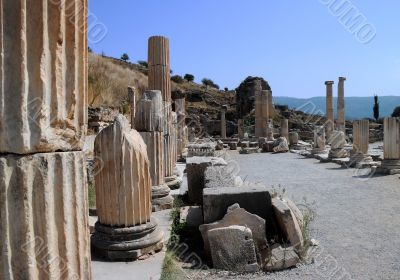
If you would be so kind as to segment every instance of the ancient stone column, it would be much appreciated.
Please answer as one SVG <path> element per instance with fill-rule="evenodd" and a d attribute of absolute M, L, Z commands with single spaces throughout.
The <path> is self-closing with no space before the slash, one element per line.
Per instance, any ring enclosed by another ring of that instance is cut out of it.
<path fill-rule="evenodd" d="M 87 123 L 87 0 L 69 1 L 67 5 L 58 1 L 19 1 L 7 0 L 0 2 L 0 177 L 0 279 L 91 279 L 91 265 L 88 220 L 88 212 L 86 166 L 82 149 Z"/>
<path fill-rule="evenodd" d="M 245 134 L 244 127 L 244 121 L 243 119 L 239 119 L 238 122 L 238 135 L 239 139 L 243 139 L 244 137 L 244 132 Z"/>
<path fill-rule="evenodd" d="M 266 91 L 268 92 L 268 98 L 267 96 L 268 102 L 268 119 L 273 119 L 273 118 L 275 114 L 274 106 L 273 102 L 273 98 L 272 91 L 270 90 Z"/>
<path fill-rule="evenodd" d="M 226 120 L 225 116 L 226 114 L 227 108 L 226 106 L 222 106 L 221 111 L 221 118 L 220 122 L 221 124 L 221 138 L 225 139 L 227 137 L 226 132 Z"/>
<path fill-rule="evenodd" d="M 114 124 L 102 130 L 95 139 L 95 152 L 96 160 L 105 165 L 95 176 L 96 197 L 98 221 L 95 225 L 95 232 L 92 236 L 92 245 L 96 253 L 112 261 L 125 260 L 135 260 L 148 253 L 160 251 L 163 246 L 163 233 L 158 229 L 157 222 L 151 218 L 152 209 L 151 200 L 151 186 L 150 165 L 147 155 L 146 145 L 138 132 L 131 129 L 127 119 L 120 114 L 115 120 Z"/>
<path fill-rule="evenodd" d="M 368 162 L 372 161 L 372 157 L 368 155 L 369 141 L 369 120 L 359 120 L 353 122 L 353 148 L 351 152 L 351 162 L 353 166 L 360 162 Z"/>
<path fill-rule="evenodd" d="M 164 146 L 163 121 L 163 103 L 161 93 L 160 91 L 145 91 L 136 106 L 136 111 L 135 126 L 147 146 L 147 152 L 150 165 L 150 172 L 152 183 L 152 201 L 153 211 L 158 211 L 171 208 L 173 204 L 173 199 L 170 194 L 170 189 L 165 183 L 165 170 L 164 166 L 168 164 L 165 158 Z"/>
<path fill-rule="evenodd" d="M 400 119 L 396 118 L 385 118 L 384 123 L 384 158 L 382 162 L 381 168 L 380 172 L 388 174 L 400 174 Z"/>
<path fill-rule="evenodd" d="M 266 136 L 268 141 L 272 141 L 276 140 L 274 138 L 274 129 L 273 120 L 271 119 L 270 118 L 267 122 L 267 136 Z"/>
<path fill-rule="evenodd" d="M 269 118 L 270 114 L 269 113 L 269 91 L 267 90 L 260 90 L 262 91 L 257 91 L 255 94 L 255 137 L 258 138 L 263 137 L 267 137 L 267 125 Z"/>
<path fill-rule="evenodd" d="M 334 129 L 334 114 L 333 95 L 333 86 L 334 82 L 332 81 L 327 81 L 325 82 L 326 88 L 326 113 L 327 121 L 325 125 L 326 129 L 327 138 L 329 142 L 329 140 L 331 136 Z"/>
<path fill-rule="evenodd" d="M 346 80 L 346 78 L 344 77 L 339 77 L 338 92 L 337 111 L 338 116 L 337 121 L 337 130 L 342 131 L 345 133 L 345 106 L 344 87 L 344 83 Z"/>
<path fill-rule="evenodd" d="M 171 86 L 170 73 L 170 58 L 169 39 L 161 36 L 154 36 L 149 38 L 148 45 L 148 55 L 149 73 L 148 86 L 149 90 L 157 90 L 161 91 L 164 104 L 164 126 L 163 130 L 164 134 L 164 156 L 166 164 L 164 166 L 165 170 L 166 182 L 171 183 L 176 183 L 176 175 L 174 174 L 175 162 L 171 160 L 172 156 L 171 151 L 173 151 L 173 145 L 177 146 L 173 140 L 171 140 L 172 134 L 171 129 L 173 129 L 172 122 Z"/>
<path fill-rule="evenodd" d="M 175 108 L 177 116 L 177 128 L 178 126 L 177 133 L 177 152 L 178 158 L 183 158 L 183 155 L 186 148 L 188 144 L 188 129 L 186 125 L 186 115 L 185 102 L 185 98 L 174 99 L 175 104 Z"/>
<path fill-rule="evenodd" d="M 313 154 L 318 154 L 325 153 L 326 146 L 326 140 L 325 127 L 323 126 L 316 126 L 314 130 L 314 143 L 313 148 L 311 152 Z"/>
<path fill-rule="evenodd" d="M 281 122 L 281 134 L 280 132 L 281 137 L 285 137 L 289 143 L 289 124 L 288 119 L 282 119 Z"/>
<path fill-rule="evenodd" d="M 334 130 L 332 134 L 331 141 L 331 149 L 329 153 L 329 157 L 330 159 L 339 158 L 346 158 L 349 156 L 349 152 L 345 149 L 346 141 L 346 136 L 344 132 L 340 131 Z"/>
<path fill-rule="evenodd" d="M 133 87 L 128 87 L 128 98 L 130 106 L 130 117 L 131 128 L 134 129 L 135 129 L 135 123 L 136 107 L 136 103 L 135 88 Z"/>

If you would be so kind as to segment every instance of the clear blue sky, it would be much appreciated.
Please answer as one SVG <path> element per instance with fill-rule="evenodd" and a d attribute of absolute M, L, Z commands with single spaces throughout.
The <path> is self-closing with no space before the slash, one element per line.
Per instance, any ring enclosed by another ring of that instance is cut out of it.
<path fill-rule="evenodd" d="M 344 9 L 355 8 L 349 15 L 359 12 L 366 16 L 365 23 L 372 24 L 363 31 L 376 29 L 376 35 L 367 45 L 358 41 L 363 37 L 348 32 L 333 13 L 334 9 L 325 4 L 331 0 L 203 0 L 199 1 L 159 0 L 89 0 L 90 24 L 100 23 L 107 27 L 107 35 L 99 42 L 89 37 L 90 47 L 96 52 L 119 58 L 124 51 L 128 53 L 132 61 L 147 60 L 147 39 L 152 35 L 163 35 L 170 38 L 171 50 L 171 66 L 175 74 L 193 73 L 198 81 L 205 77 L 212 79 L 222 87 L 236 88 L 244 78 L 250 75 L 264 77 L 270 84 L 276 96 L 308 97 L 325 95 L 324 80 L 335 80 L 335 93 L 338 76 L 347 76 L 346 96 L 370 96 L 376 93 L 380 95 L 400 95 L 400 0 L 379 0 L 332 0 L 337 2 L 348 1 Z"/>

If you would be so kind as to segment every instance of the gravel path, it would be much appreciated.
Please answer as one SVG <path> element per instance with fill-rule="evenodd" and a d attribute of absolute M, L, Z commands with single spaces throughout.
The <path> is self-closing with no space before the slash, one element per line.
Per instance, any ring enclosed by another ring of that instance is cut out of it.
<path fill-rule="evenodd" d="M 337 165 L 330 163 L 321 163 L 313 159 L 307 159 L 295 154 L 263 154 L 239 155 L 236 151 L 229 154 L 240 166 L 240 175 L 247 180 L 276 186 L 280 185 L 286 189 L 286 195 L 292 198 L 296 203 L 302 203 L 304 197 L 310 202 L 315 202 L 316 218 L 312 224 L 312 236 L 321 243 L 314 255 L 314 263 L 298 268 L 274 274 L 236 275 L 223 272 L 202 272 L 196 275 L 191 275 L 192 279 L 338 279 L 400 279 L 400 181 L 398 176 L 374 177 L 369 179 L 358 175 L 354 169 L 341 168 Z"/>

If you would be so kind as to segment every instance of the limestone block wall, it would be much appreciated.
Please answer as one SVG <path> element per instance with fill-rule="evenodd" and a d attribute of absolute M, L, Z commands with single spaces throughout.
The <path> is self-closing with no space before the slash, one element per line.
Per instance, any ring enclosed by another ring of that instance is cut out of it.
<path fill-rule="evenodd" d="M 385 118 L 384 123 L 384 159 L 400 159 L 400 119 L 396 118 Z"/>
<path fill-rule="evenodd" d="M 12 155 L 0 157 L 0 279 L 91 279 L 90 246 L 89 242 L 87 192 L 84 152 L 62 152 L 60 153 L 38 153 L 33 155 L 23 156 Z"/>
<path fill-rule="evenodd" d="M 142 224 L 149 222 L 152 210 L 151 205 L 151 179 L 146 145 L 139 133 L 135 130 L 131 130 L 128 122 L 124 116 L 120 115 L 115 120 L 114 124 L 102 130 L 95 139 L 95 155 L 98 161 L 105 166 L 95 175 L 96 198 L 99 223 L 110 226 L 123 226 L 127 227 Z"/>
<path fill-rule="evenodd" d="M 40 152 L 69 151 L 80 150 L 83 144 L 82 139 L 86 132 L 87 114 L 87 97 L 86 93 L 87 81 L 87 31 L 87 0 L 71 0 L 62 5 L 60 1 L 1 1 L 0 36 L 1 53 L 0 62 L 0 153 L 11 153 L 22 154 Z"/>

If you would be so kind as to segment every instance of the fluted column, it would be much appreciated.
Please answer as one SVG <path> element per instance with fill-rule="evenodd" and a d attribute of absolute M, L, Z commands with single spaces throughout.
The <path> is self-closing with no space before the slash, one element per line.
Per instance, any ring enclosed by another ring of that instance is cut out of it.
<path fill-rule="evenodd" d="M 314 143 L 313 147 L 312 154 L 318 154 L 323 153 L 325 152 L 326 144 L 326 138 L 325 127 L 323 126 L 316 126 L 314 130 Z"/>
<path fill-rule="evenodd" d="M 238 122 L 238 135 L 239 139 L 243 139 L 244 137 L 244 132 L 245 134 L 244 127 L 244 121 L 243 119 L 239 119 Z"/>
<path fill-rule="evenodd" d="M 177 128 L 178 126 L 177 133 L 177 156 L 182 159 L 184 151 L 188 143 L 188 139 L 186 121 L 186 119 L 185 98 L 178 98 L 180 99 L 175 99 L 175 106 L 177 117 Z"/>
<path fill-rule="evenodd" d="M 269 91 L 267 90 L 262 90 L 255 93 L 255 134 L 256 138 L 263 137 L 267 137 L 267 123 L 270 115 L 269 112 Z"/>
<path fill-rule="evenodd" d="M 275 114 L 274 106 L 273 101 L 273 95 L 271 90 L 269 90 L 267 91 L 268 95 L 267 99 L 268 101 L 268 119 L 273 119 L 273 118 Z"/>
<path fill-rule="evenodd" d="M 372 161 L 372 157 L 368 155 L 369 141 L 369 120 L 359 120 L 353 122 L 353 148 L 351 152 L 351 163 L 350 165 L 354 166 L 361 162 L 367 162 Z"/>
<path fill-rule="evenodd" d="M 86 170 L 84 154 L 81 150 L 87 127 L 87 0 L 72 0 L 65 2 L 53 1 L 1 0 L 0 5 L 0 279 L 45 279 L 91 279 Z"/>
<path fill-rule="evenodd" d="M 326 88 L 326 113 L 327 121 L 325 126 L 326 128 L 327 139 L 329 140 L 331 136 L 334 129 L 334 114 L 333 95 L 333 86 L 334 82 L 332 81 L 327 81 L 325 82 Z"/>
<path fill-rule="evenodd" d="M 157 211 L 165 209 L 172 208 L 173 200 L 170 194 L 170 190 L 165 183 L 165 165 L 169 165 L 167 156 L 171 153 L 165 153 L 165 142 L 163 130 L 163 120 L 164 116 L 163 111 L 163 103 L 161 93 L 159 90 L 153 90 L 151 91 L 145 91 L 136 105 L 136 111 L 135 126 L 139 132 L 147 146 L 147 152 L 149 160 L 152 183 L 152 201 L 153 211 Z"/>
<path fill-rule="evenodd" d="M 171 86 L 170 73 L 170 56 L 169 39 L 162 36 L 154 36 L 149 38 L 148 45 L 148 55 L 149 73 L 148 86 L 149 90 L 160 90 L 162 94 L 164 105 L 164 130 L 163 128 L 164 135 L 164 150 L 166 162 L 165 166 L 165 175 L 167 181 L 174 181 L 176 177 L 174 173 L 175 162 L 169 159 L 173 156 L 171 153 L 173 149 L 173 145 L 177 145 L 171 140 L 172 134 L 171 129 L 173 129 L 172 122 Z"/>
<path fill-rule="evenodd" d="M 226 132 L 226 107 L 222 107 L 221 112 L 221 118 L 220 122 L 221 126 L 221 138 L 225 138 L 227 137 Z"/>
<path fill-rule="evenodd" d="M 344 77 L 339 77 L 338 91 L 337 110 L 338 117 L 337 120 L 337 130 L 342 131 L 345 133 L 345 106 L 344 87 L 344 83 L 346 80 L 346 78 Z"/>
<path fill-rule="evenodd" d="M 282 119 L 281 122 L 281 137 L 285 137 L 289 143 L 289 124 L 288 119 Z"/>
<path fill-rule="evenodd" d="M 353 151 L 357 153 L 366 154 L 368 154 L 369 144 L 369 121 L 367 120 L 357 120 L 359 121 L 354 121 L 353 126 Z"/>
<path fill-rule="evenodd" d="M 390 174 L 400 174 L 400 118 L 385 118 L 384 123 L 384 158 L 382 162 L 381 168 L 377 170 L 381 173 Z"/>
<path fill-rule="evenodd" d="M 135 129 L 135 124 L 136 106 L 136 99 L 135 92 L 136 92 L 134 87 L 128 87 L 128 97 L 130 108 L 130 118 L 131 128 L 134 129 Z"/>
<path fill-rule="evenodd" d="M 104 164 L 103 168 L 95 175 L 96 199 L 98 221 L 95 226 L 96 231 L 92 238 L 92 246 L 97 253 L 111 260 L 123 260 L 136 259 L 149 252 L 162 250 L 163 244 L 163 234 L 157 227 L 157 223 L 151 219 L 152 208 L 151 201 L 151 186 L 150 165 L 147 154 L 147 147 L 139 133 L 135 130 L 131 129 L 127 119 L 120 115 L 115 118 L 114 123 L 100 132 L 95 139 L 95 153 L 97 164 Z"/>

